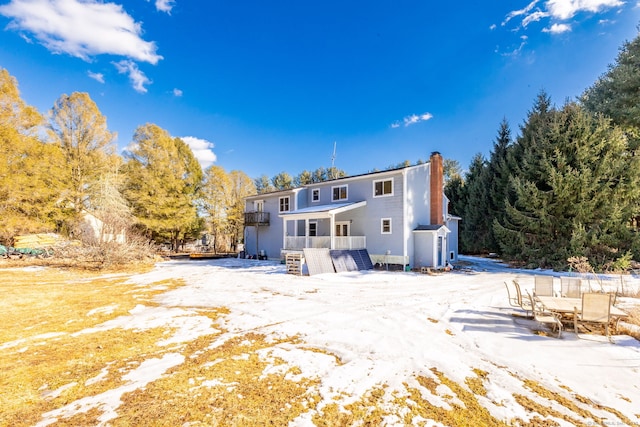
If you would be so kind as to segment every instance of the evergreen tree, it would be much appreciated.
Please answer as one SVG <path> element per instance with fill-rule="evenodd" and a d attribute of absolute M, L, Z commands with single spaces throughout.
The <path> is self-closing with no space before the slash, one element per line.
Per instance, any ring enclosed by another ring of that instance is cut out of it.
<path fill-rule="evenodd" d="M 316 183 L 327 181 L 329 179 L 327 175 L 327 171 L 324 167 L 320 167 L 314 171 L 313 174 L 313 182 Z"/>
<path fill-rule="evenodd" d="M 463 215 L 464 209 L 466 202 L 464 181 L 461 175 L 457 175 L 448 179 L 444 185 L 444 193 L 449 201 L 449 213 L 454 215 L 461 216 Z"/>
<path fill-rule="evenodd" d="M 509 186 L 510 174 L 507 162 L 508 153 L 512 143 L 510 128 L 506 119 L 502 119 L 496 140 L 494 143 L 486 169 L 487 189 L 487 214 L 491 225 L 494 220 L 502 221 L 505 211 L 505 203 L 509 198 Z M 499 252 L 500 248 L 493 234 L 493 227 L 490 227 L 491 232 L 489 237 L 487 250 L 491 252 Z"/>
<path fill-rule="evenodd" d="M 254 185 L 258 194 L 262 194 L 270 192 L 275 191 L 275 189 L 271 184 L 270 179 L 264 174 L 254 180 Z"/>
<path fill-rule="evenodd" d="M 619 52 L 614 64 L 610 65 L 607 72 L 599 77 L 597 81 L 582 94 L 581 99 L 582 104 L 591 112 L 603 114 L 612 119 L 614 123 L 622 127 L 628 134 L 632 143 L 632 148 L 636 148 L 640 143 L 640 32 L 633 41 L 624 43 Z"/>
<path fill-rule="evenodd" d="M 309 184 L 313 182 L 313 173 L 307 170 L 303 170 L 299 175 L 295 177 L 294 181 L 294 185 L 297 187 L 303 186 Z"/>
<path fill-rule="evenodd" d="M 544 123 L 534 120 L 530 125 L 539 129 L 526 129 L 528 135 L 535 135 L 539 138 L 524 151 L 519 168 L 519 173 L 512 176 L 511 181 L 515 199 L 506 203 L 506 215 L 503 222 L 495 221 L 494 232 L 506 258 L 527 263 L 531 267 L 546 267 L 563 268 L 569 256 L 587 256 L 592 264 L 603 268 L 637 246 L 637 235 L 628 228 L 629 219 L 637 209 L 639 197 L 640 161 L 637 156 L 630 156 L 628 140 L 620 129 L 612 126 L 608 120 L 594 117 L 575 104 L 569 103 L 560 110 L 546 110 Z"/>
<path fill-rule="evenodd" d="M 21 99 L 17 82 L 5 69 L 0 69 L 0 242 L 9 245 L 14 235 L 37 232 L 59 231 L 59 226 L 68 214 L 58 202 L 62 191 L 63 179 L 62 167 L 64 163 L 62 152 L 58 146 L 44 143 L 39 137 L 41 127 L 44 123 L 44 117 L 33 107 L 29 106 Z"/>
<path fill-rule="evenodd" d="M 462 172 L 458 161 L 449 159 L 444 159 L 443 163 L 444 183 L 445 181 L 444 190 L 445 194 L 449 201 L 449 213 L 459 216 L 462 215 L 464 207 L 464 181 L 462 177 Z"/>
<path fill-rule="evenodd" d="M 201 168 L 188 145 L 178 138 L 173 138 L 164 130 L 153 123 L 138 127 L 134 135 L 134 143 L 130 151 L 126 154 L 127 158 L 124 168 L 127 180 L 124 193 L 133 210 L 139 225 L 153 241 L 170 241 L 174 250 L 178 249 L 179 245 L 185 238 L 197 236 L 202 223 L 197 214 L 196 202 L 199 196 L 203 175 Z"/>
<path fill-rule="evenodd" d="M 87 93 L 74 92 L 70 95 L 62 95 L 55 103 L 50 113 L 49 129 L 54 141 L 61 147 L 65 155 L 66 163 L 65 182 L 69 185 L 63 196 L 73 210 L 79 213 L 84 209 L 93 210 L 91 200 L 100 190 L 99 183 L 102 175 L 114 172 L 114 166 L 117 162 L 115 154 L 114 135 L 107 128 L 106 117 L 102 115 L 97 106 Z"/>
<path fill-rule="evenodd" d="M 619 52 L 615 63 L 609 66 L 608 71 L 604 74 L 589 88 L 582 94 L 581 101 L 585 108 L 594 113 L 601 114 L 611 118 L 613 122 L 624 130 L 629 140 L 630 150 L 640 148 L 640 33 L 630 42 L 624 43 Z M 640 227 L 640 214 L 632 220 L 632 225 L 636 228 Z"/>
<path fill-rule="evenodd" d="M 233 189 L 230 177 L 222 167 L 213 165 L 205 171 L 205 177 L 202 189 L 202 207 L 208 218 L 209 231 L 213 239 L 213 245 L 214 253 L 217 253 L 222 241 L 227 237 L 229 229 L 229 220 L 227 211 L 233 202 L 232 197 L 232 193 Z"/>
<path fill-rule="evenodd" d="M 326 170 L 326 180 L 329 180 L 341 178 L 346 176 L 346 173 L 338 168 L 334 166 L 330 167 Z"/>
<path fill-rule="evenodd" d="M 550 127 L 550 121 L 555 110 L 548 95 L 545 91 L 541 91 L 535 100 L 533 108 L 528 112 L 526 122 L 521 128 L 521 133 L 516 142 L 508 152 L 506 162 L 506 173 L 511 176 L 521 176 L 526 173 L 526 178 L 535 181 L 543 181 L 544 177 L 539 175 L 544 171 L 536 164 L 541 159 L 534 153 L 546 151 L 545 144 L 548 144 L 548 134 Z"/>
<path fill-rule="evenodd" d="M 229 223 L 232 240 L 232 247 L 235 251 L 235 244 L 243 241 L 244 225 L 245 198 L 252 195 L 256 194 L 256 188 L 253 181 L 244 173 L 240 171 L 234 170 L 229 173 L 232 186 L 231 199 L 231 203 L 227 210 L 227 216 Z"/>
<path fill-rule="evenodd" d="M 484 158 L 480 153 L 474 156 L 464 181 L 464 210 L 461 216 L 463 219 L 461 223 L 460 242 L 462 252 L 467 253 L 481 253 L 486 251 L 491 233 L 491 220 L 488 216 L 487 211 L 487 201 L 488 197 L 486 181 L 486 162 Z"/>
<path fill-rule="evenodd" d="M 282 190 L 289 189 L 293 188 L 293 179 L 288 173 L 284 171 L 276 175 L 272 178 L 271 182 L 273 186 L 276 190 Z"/>

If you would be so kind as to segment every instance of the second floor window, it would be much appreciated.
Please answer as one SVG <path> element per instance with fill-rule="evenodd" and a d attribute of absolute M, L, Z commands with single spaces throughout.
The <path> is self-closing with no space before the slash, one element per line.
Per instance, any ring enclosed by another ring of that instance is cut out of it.
<path fill-rule="evenodd" d="M 347 185 L 342 185 L 344 186 L 340 186 L 332 187 L 332 201 L 347 200 Z"/>
<path fill-rule="evenodd" d="M 280 197 L 279 202 L 279 211 L 282 212 L 286 212 L 290 210 L 290 199 L 287 195 L 287 197 Z"/>
<path fill-rule="evenodd" d="M 393 179 L 388 179 L 386 180 L 374 181 L 374 197 L 388 196 L 393 195 Z"/>
<path fill-rule="evenodd" d="M 319 201 L 320 197 L 320 190 L 318 189 L 313 189 L 312 192 L 312 201 L 315 202 Z"/>

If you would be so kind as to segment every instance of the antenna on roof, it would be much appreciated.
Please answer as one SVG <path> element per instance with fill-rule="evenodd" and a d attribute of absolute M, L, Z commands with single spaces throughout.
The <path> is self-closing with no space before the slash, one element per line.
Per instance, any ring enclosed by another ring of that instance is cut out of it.
<path fill-rule="evenodd" d="M 333 152 L 331 158 L 331 172 L 330 170 L 331 175 L 330 179 L 336 179 L 336 175 L 334 167 L 334 164 L 336 156 L 336 141 L 334 141 L 334 145 Z"/>
<path fill-rule="evenodd" d="M 331 165 L 332 169 L 334 167 L 334 163 L 336 156 L 336 141 L 334 141 L 334 144 L 333 153 L 331 157 Z"/>

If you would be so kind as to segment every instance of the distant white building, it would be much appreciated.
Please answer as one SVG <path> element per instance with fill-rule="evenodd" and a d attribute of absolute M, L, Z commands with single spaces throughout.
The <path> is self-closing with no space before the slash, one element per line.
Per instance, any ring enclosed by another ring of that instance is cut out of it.
<path fill-rule="evenodd" d="M 115 231 L 108 228 L 102 220 L 91 213 L 83 211 L 82 216 L 82 221 L 80 225 L 80 233 L 82 233 L 83 237 L 87 239 L 92 239 L 97 242 L 110 242 L 114 241 L 118 243 L 126 243 L 126 235 L 125 230 Z"/>

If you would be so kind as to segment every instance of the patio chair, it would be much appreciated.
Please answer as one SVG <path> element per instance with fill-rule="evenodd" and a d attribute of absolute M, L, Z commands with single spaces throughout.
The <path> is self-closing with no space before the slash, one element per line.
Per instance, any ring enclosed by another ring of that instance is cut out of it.
<path fill-rule="evenodd" d="M 529 312 L 532 311 L 532 307 L 531 302 L 527 299 L 523 298 L 521 288 L 519 284 L 516 280 L 512 280 L 513 284 L 516 291 L 516 297 L 518 306 L 522 309 L 525 310 L 525 315 L 530 318 Z"/>
<path fill-rule="evenodd" d="M 580 278 L 572 277 L 561 277 L 561 297 L 576 298 L 581 298 L 582 292 L 582 282 Z"/>
<path fill-rule="evenodd" d="M 539 276 L 537 275 L 533 278 L 535 279 L 534 290 L 534 296 L 554 296 L 553 285 L 553 276 Z"/>
<path fill-rule="evenodd" d="M 520 307 L 521 305 L 518 299 L 518 296 L 515 287 L 511 288 L 508 282 L 506 281 L 504 282 L 507 292 L 509 305 L 513 307 Z"/>
<path fill-rule="evenodd" d="M 582 296 L 582 301 L 581 312 L 578 311 L 577 306 L 574 310 L 574 330 L 577 336 L 578 334 L 578 324 L 597 325 L 605 326 L 604 327 L 605 334 L 611 342 L 611 337 L 609 331 L 609 326 L 611 319 L 611 295 L 604 293 L 584 293 Z"/>
<path fill-rule="evenodd" d="M 563 326 L 560 318 L 560 314 L 547 311 L 545 311 L 543 306 L 538 302 L 536 302 L 534 298 L 531 294 L 527 293 L 531 306 L 532 306 L 533 318 L 538 322 L 550 325 L 553 332 L 557 332 L 557 337 L 560 338 L 562 331 Z"/>

